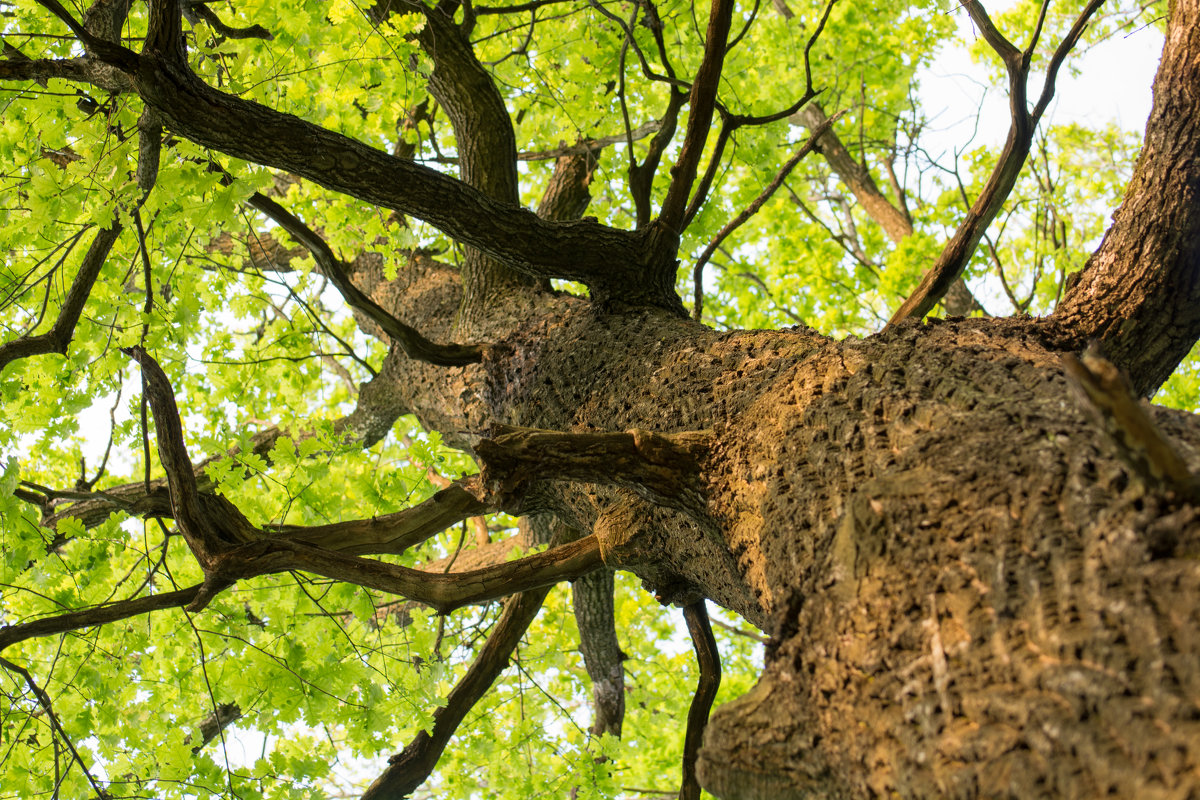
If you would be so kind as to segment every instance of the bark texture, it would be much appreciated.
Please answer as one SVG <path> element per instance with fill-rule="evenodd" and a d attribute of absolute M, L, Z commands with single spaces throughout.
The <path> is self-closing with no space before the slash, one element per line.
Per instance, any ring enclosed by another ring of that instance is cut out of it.
<path fill-rule="evenodd" d="M 1128 372 L 1136 390 L 1146 396 L 1153 394 L 1192 347 L 1200 330 L 1200 147 L 1200 116 L 1197 111 L 1200 76 L 1200 7 L 1191 2 L 1175 2 L 1155 85 L 1153 110 L 1148 121 L 1143 149 L 1122 205 L 1102 243 L 1066 293 L 1056 315 L 1082 340 L 1097 338 L 1112 360 Z"/>
<path fill-rule="evenodd" d="M 369 796 L 394 796 L 419 786 L 473 701 L 496 678 L 540 603 L 547 582 L 593 575 L 578 587 L 582 647 L 597 690 L 597 730 L 620 729 L 620 651 L 612 632 L 608 568 L 635 572 L 662 602 L 698 607 L 708 597 L 771 633 L 764 673 L 756 689 L 716 712 L 707 729 L 697 768 L 699 783 L 721 798 L 882 797 L 1187 797 L 1200 791 L 1200 508 L 1124 466 L 1117 443 L 1091 421 L 1064 374 L 1061 355 L 1098 336 L 1144 394 L 1157 386 L 1200 335 L 1197 250 L 1200 233 L 1200 0 L 1176 0 L 1143 157 L 1117 223 L 1054 319 L 899 322 L 879 336 L 837 342 L 809 330 L 716 332 L 683 317 L 673 287 L 674 246 L 707 125 L 692 120 L 662 220 L 628 232 L 580 219 L 595 155 L 588 151 L 561 160 L 541 217 L 516 206 L 515 147 L 501 98 L 468 46 L 469 23 L 428 8 L 423 44 L 436 63 L 430 89 L 452 117 L 462 150 L 463 182 L 204 85 L 172 53 L 171 5 L 152 1 L 152 45 L 143 55 L 76 34 L 120 72 L 177 136 L 262 164 L 287 169 L 342 193 L 424 219 L 474 250 L 462 272 L 415 254 L 387 281 L 380 257 L 365 253 L 345 270 L 373 305 L 357 305 L 363 329 L 385 338 L 392 319 L 438 341 L 482 340 L 478 361 L 438 367 L 393 349 L 344 426 L 370 443 L 406 412 L 480 459 L 490 507 L 549 515 L 585 538 L 518 563 L 446 577 L 336 552 L 327 542 L 266 535 L 195 479 L 165 376 L 152 387 L 172 513 L 206 573 L 205 585 L 120 609 L 99 608 L 68 621 L 92 624 L 186 602 L 196 607 L 244 575 L 296 568 L 414 598 L 443 609 L 526 589 L 507 604 L 505 623 L 430 730 L 396 757 Z M 401 534 L 375 529 L 400 524 L 419 537 L 437 520 L 465 518 L 483 509 L 451 492 L 418 510 L 353 528 L 378 552 L 392 552 Z M 712 113 L 727 33 L 713 28 L 691 98 L 695 120 Z M 1152 416 L 1193 475 L 1200 469 L 1200 419 L 1157 410 Z M 545 291 L 550 277 L 586 282 L 594 301 Z M 713 23 L 727 28 L 733 3 L 715 0 Z M 161 492 L 142 499 L 152 511 L 167 503 Z M 309 531 L 319 540 L 351 529 Z"/>

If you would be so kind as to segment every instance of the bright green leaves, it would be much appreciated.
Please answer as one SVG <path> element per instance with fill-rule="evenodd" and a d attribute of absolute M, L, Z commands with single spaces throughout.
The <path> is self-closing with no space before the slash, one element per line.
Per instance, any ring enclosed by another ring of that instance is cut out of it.
<path fill-rule="evenodd" d="M 984 296 L 984 305 L 993 313 L 1049 313 L 1061 297 L 1067 275 L 1080 269 L 1103 235 L 1113 211 L 1119 204 L 1136 159 L 1141 136 L 1112 126 L 1097 131 L 1077 125 L 1050 126 L 1035 139 L 1034 148 L 1013 192 L 969 266 L 969 275 L 984 279 L 976 284 L 990 288 L 990 296 Z M 967 198 L 978 196 L 997 156 L 992 148 L 980 148 L 964 155 L 960 162 Z M 944 193 L 928 218 L 950 230 L 965 211 L 962 190 L 955 184 L 945 185 Z"/>

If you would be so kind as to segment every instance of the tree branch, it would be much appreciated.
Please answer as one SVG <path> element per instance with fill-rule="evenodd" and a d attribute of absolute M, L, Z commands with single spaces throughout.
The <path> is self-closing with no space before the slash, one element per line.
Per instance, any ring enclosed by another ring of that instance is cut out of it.
<path fill-rule="evenodd" d="M 703 307 L 703 268 L 713 254 L 730 234 L 751 218 L 760 209 L 779 187 L 798 163 L 815 148 L 817 140 L 840 117 L 840 113 L 825 121 L 781 168 L 774 178 L 750 204 L 715 235 L 697 260 L 693 270 L 694 299 L 693 318 L 697 320 L 701 319 Z"/>
<path fill-rule="evenodd" d="M 903 205 L 896 206 L 879 189 L 870 172 L 851 155 L 831 126 L 817 141 L 817 148 L 834 172 L 849 189 L 868 216 L 877 222 L 892 241 L 898 243 L 913 233 L 912 221 Z M 960 276 L 946 293 L 945 300 L 946 312 L 952 316 L 965 316 L 974 311 L 990 316 L 974 297 Z M 811 130 L 815 129 L 827 118 L 822 108 L 814 102 L 806 105 L 791 117 L 793 121 Z M 889 172 L 898 194 L 902 191 L 893 175 Z"/>
<path fill-rule="evenodd" d="M 506 498 L 522 494 L 532 481 L 577 481 L 628 488 L 653 502 L 694 513 L 704 509 L 703 488 L 699 481 L 701 459 L 707 451 L 710 435 L 703 432 L 661 434 L 640 430 L 618 433 L 570 433 L 498 426 L 492 438 L 479 441 L 474 449 L 485 465 L 482 477 L 485 487 L 504 506 L 512 505 Z"/>
<path fill-rule="evenodd" d="M 389 764 L 363 795 L 363 800 L 384 800 L 406 797 L 428 778 L 448 743 L 466 715 L 483 696 L 507 666 L 512 653 L 540 609 L 549 591 L 549 587 L 517 594 L 506 601 L 504 611 L 473 664 L 455 686 L 443 706 L 434 712 L 434 723 L 431 730 L 420 732 L 402 751 L 389 759 Z"/>
<path fill-rule="evenodd" d="M 1136 394 L 1149 397 L 1171 374 L 1200 337 L 1200 177 L 1200 95 L 1195 90 L 1200 81 L 1200 5 L 1193 0 L 1175 0 L 1172 9 L 1163 54 L 1154 85 L 1154 102 L 1146 128 L 1145 142 L 1122 203 L 1102 241 L 1081 272 L 1068 278 L 1067 289 L 1053 317 L 1070 338 L 1069 348 L 1082 348 L 1091 338 L 1099 341 L 1107 357 L 1130 376 Z"/>
<path fill-rule="evenodd" d="M 202 587 L 198 584 L 185 589 L 107 604 L 23 623 L 11 624 L 0 628 L 0 651 L 27 639 L 72 631 L 106 624 L 153 611 L 186 606 L 195 600 Z"/>
<path fill-rule="evenodd" d="M 988 43 L 1004 61 L 1009 76 L 1010 128 L 1003 150 L 984 188 L 933 265 L 925 275 L 917 288 L 895 313 L 888 324 L 889 328 L 910 317 L 921 318 L 931 311 L 961 274 L 974 254 L 987 227 L 994 219 L 1011 192 L 1030 151 L 1034 131 L 1041 115 L 1053 94 L 1053 84 L 1060 64 L 1077 41 L 1090 18 L 1104 1 L 1092 0 L 1080 14 L 1068 35 L 1060 44 L 1049 66 L 1041 99 L 1031 114 L 1027 104 L 1026 86 L 1032 49 L 1023 53 L 997 31 L 982 5 L 976 0 L 965 0 L 964 6 Z"/>
<path fill-rule="evenodd" d="M 398 512 L 368 519 L 349 521 L 318 526 L 271 526 L 269 531 L 297 542 L 349 555 L 399 554 L 463 520 L 497 509 L 479 500 L 477 479 L 470 477 L 456 482 L 421 503 Z"/>
<path fill-rule="evenodd" d="M 85 255 L 51 330 L 44 334 L 23 337 L 0 345 L 0 373 L 9 364 L 16 360 L 41 354 L 58 353 L 65 355 L 86 302 L 113 245 L 123 228 L 118 221 L 99 231 Z"/>
<path fill-rule="evenodd" d="M 698 166 L 711 125 L 729 35 L 734 4 L 733 0 L 712 0 L 705 42 L 705 52 L 690 91 L 688 122 L 678 158 L 671 170 L 672 177 L 657 220 L 660 225 L 678 236 L 690 192 L 698 171 Z"/>
<path fill-rule="evenodd" d="M 437 344 L 428 340 L 415 329 L 394 317 L 353 284 L 347 272 L 346 265 L 339 260 L 322 237 L 273 200 L 257 192 L 248 199 L 248 204 L 265 214 L 286 231 L 312 254 L 320 271 L 332 282 L 350 306 L 367 316 L 392 338 L 407 356 L 439 366 L 462 366 L 481 362 L 483 350 L 479 345 Z"/>
<path fill-rule="evenodd" d="M 696 763 L 711 708 L 719 687 L 721 678 L 720 657 L 710 624 L 705 601 L 701 600 L 684 608 L 684 615 L 696 655 L 700 673 L 696 692 L 689 708 L 683 755 L 682 779 L 679 800 L 700 800 L 700 787 L 696 774 Z"/>
<path fill-rule="evenodd" d="M 0 666 L 22 677 L 51 722 L 52 727 L 65 743 L 73 758 L 79 765 L 89 783 L 96 794 L 98 800 L 108 800 L 109 795 L 99 784 L 78 752 L 71 739 L 66 732 L 53 709 L 49 695 L 40 687 L 26 669 L 0 656 Z"/>
<path fill-rule="evenodd" d="M 1194 503 L 1200 501 L 1200 483 L 1190 472 L 1185 461 L 1159 430 L 1141 405 L 1128 382 L 1118 369 L 1093 347 L 1085 351 L 1079 359 L 1069 353 L 1063 356 L 1063 366 L 1073 380 L 1083 400 L 1101 427 L 1116 445 L 1121 458 L 1147 487 L 1153 489 L 1167 489 L 1177 497 Z"/>

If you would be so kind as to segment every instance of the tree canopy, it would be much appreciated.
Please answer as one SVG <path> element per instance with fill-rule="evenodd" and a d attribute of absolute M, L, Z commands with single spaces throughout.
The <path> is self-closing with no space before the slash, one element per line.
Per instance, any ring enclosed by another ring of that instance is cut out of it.
<path fill-rule="evenodd" d="M 1054 82 L 1083 51 L 1112 37 L 1166 30 L 1168 3 L 1018 2 L 991 16 L 981 3 L 734 2 L 496 1 L 260 2 L 2 0 L 0 76 L 0 471 L 0 797 L 354 797 L 398 771 L 432 797 L 670 797 L 680 791 L 707 708 L 688 714 L 712 634 L 723 673 L 718 703 L 747 695 L 763 667 L 762 643 L 780 644 L 779 608 L 742 587 L 725 595 L 693 574 L 627 573 L 596 509 L 624 496 L 685 517 L 737 556 L 704 487 L 723 423 L 659 425 L 620 405 L 632 388 L 609 384 L 613 407 L 562 425 L 512 401 L 551 368 L 537 366 L 581 314 L 686 316 L 720 332 L 775 328 L 851 342 L 933 317 L 1022 318 L 1054 314 L 1099 246 L 1135 169 L 1143 132 L 1053 122 Z M 923 72 L 954 43 L 968 46 L 1013 102 L 1005 145 L 929 149 L 939 112 L 916 101 Z M 1113 327 L 1091 331 L 1132 379 L 1133 394 L 1194 411 L 1200 380 L 1190 349 L 1195 319 L 1166 320 L 1175 327 L 1143 372 Z M 695 359 L 703 386 L 720 355 L 664 337 L 661 345 L 630 345 L 631 379 Z M 752 374 L 776 357 L 765 344 L 719 374 Z M 561 390 L 563 404 L 585 410 L 592 396 Z M 721 605 L 708 635 L 704 597 Z"/>

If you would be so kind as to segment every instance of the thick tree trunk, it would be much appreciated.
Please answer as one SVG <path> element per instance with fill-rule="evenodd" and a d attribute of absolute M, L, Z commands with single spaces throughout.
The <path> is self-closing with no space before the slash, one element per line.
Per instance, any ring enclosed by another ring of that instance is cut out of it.
<path fill-rule="evenodd" d="M 1195 721 L 1200 658 L 1195 596 L 1200 587 L 1198 510 L 1142 486 L 1077 401 L 1060 368 L 1059 331 L 1053 322 L 980 320 L 905 326 L 884 336 L 838 344 L 807 330 L 719 334 L 661 310 L 607 315 L 584 303 L 544 296 L 550 315 L 518 332 L 451 382 L 444 371 L 396 358 L 387 367 L 407 407 L 423 410 L 441 430 L 478 431 L 490 421 L 568 431 L 604 430 L 711 431 L 714 443 L 705 467 L 709 504 L 702 514 L 654 507 L 630 493 L 557 484 L 537 491 L 539 502 L 576 526 L 600 534 L 610 566 L 637 572 L 665 601 L 684 602 L 706 595 L 757 623 L 774 636 L 765 673 L 752 694 L 716 712 L 702 753 L 701 780 L 712 793 L 728 798 L 898 795 L 1039 796 L 1146 795 L 1200 786 L 1200 729 Z M 1200 467 L 1200 422 L 1189 416 L 1159 411 L 1155 416 L 1194 470 Z"/>
<path fill-rule="evenodd" d="M 392 355 L 369 391 L 469 449 L 494 423 L 568 431 L 707 431 L 711 444 L 703 469 L 708 506 L 688 511 L 654 506 L 631 492 L 561 483 L 536 487 L 528 502 L 600 537 L 608 566 L 634 571 L 666 602 L 687 603 L 705 595 L 771 632 L 766 668 L 757 689 L 715 713 L 701 754 L 700 775 L 705 788 L 724 798 L 911 796 L 1183 796 L 1200 789 L 1200 646 L 1198 613 L 1200 528 L 1198 509 L 1145 484 L 1117 458 L 1117 448 L 1082 410 L 1062 372 L 1060 357 L 1090 335 L 1070 295 L 1060 322 L 973 320 L 933 325 L 908 324 L 869 340 L 835 343 L 811 331 L 716 333 L 662 309 L 608 311 L 576 298 L 521 289 L 508 295 L 520 313 L 475 331 L 493 343 L 481 364 L 447 371 Z M 1180 191 L 1139 206 L 1138 220 L 1181 219 L 1180 241 L 1193 243 L 1199 226 L 1187 206 L 1196 171 L 1194 143 L 1159 157 L 1183 180 Z M 447 329 L 438 305 L 411 291 L 399 299 L 381 282 L 375 298 L 420 330 Z M 1200 466 L 1200 421 L 1182 414 L 1155 413 L 1194 472 Z M 1084 280 L 1120 283 L 1139 270 L 1136 246 L 1090 268 Z M 433 298 L 455 295 L 456 275 L 430 269 L 412 285 Z M 1127 305 L 1148 308 L 1170 295 L 1159 282 L 1140 281 L 1126 290 Z M 1165 274 L 1194 274 L 1192 250 L 1174 246 L 1158 266 Z M 1180 14 L 1169 37 L 1189 60 L 1196 27 Z M 1161 87 L 1180 78 L 1179 54 L 1167 54 L 1157 102 L 1183 103 Z M 1142 354 L 1148 375 L 1174 366 L 1175 346 Z M 1196 340 L 1192 315 L 1183 314 L 1178 340 Z"/>

